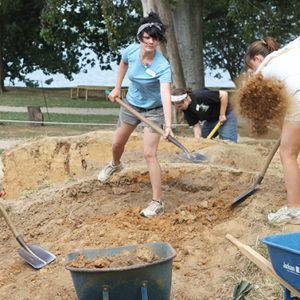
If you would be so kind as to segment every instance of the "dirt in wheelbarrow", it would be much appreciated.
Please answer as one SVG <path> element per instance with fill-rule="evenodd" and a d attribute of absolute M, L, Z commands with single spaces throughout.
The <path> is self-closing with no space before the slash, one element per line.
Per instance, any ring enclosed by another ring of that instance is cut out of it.
<path fill-rule="evenodd" d="M 141 265 L 150 263 L 156 261 L 160 259 L 160 257 L 154 253 L 150 248 L 145 245 L 138 245 L 137 248 L 132 251 L 124 250 L 121 253 L 108 256 L 101 255 L 91 259 L 86 258 L 84 254 L 80 253 L 77 258 L 72 260 L 67 263 L 67 267 L 68 266 L 72 268 L 94 269 L 113 268 L 120 269 L 124 267 L 136 265 Z"/>
<path fill-rule="evenodd" d="M 142 152 L 142 136 L 138 133 L 131 137 L 123 156 L 124 170 L 114 176 L 110 183 L 102 184 L 97 181 L 97 173 L 111 158 L 110 154 L 112 133 L 99 131 L 80 136 L 66 137 L 46 137 L 18 144 L 2 155 L 4 177 L 1 185 L 7 193 L 3 202 L 13 222 L 27 243 L 38 244 L 56 255 L 56 260 L 39 270 L 32 269 L 18 254 L 19 246 L 6 225 L 4 219 L 0 217 L 0 299 L 22 299 L 26 300 L 55 299 L 77 299 L 70 272 L 65 267 L 65 255 L 79 250 L 106 248 L 154 242 L 169 242 L 177 254 L 173 262 L 171 299 L 210 299 L 217 300 L 231 299 L 235 284 L 245 279 L 254 287 L 246 299 L 278 300 L 283 298 L 282 290 L 278 282 L 269 277 L 241 254 L 224 236 L 229 233 L 267 257 L 267 249 L 259 240 L 268 235 L 283 232 L 298 231 L 300 227 L 289 225 L 276 227 L 267 221 L 266 214 L 286 204 L 286 193 L 279 155 L 276 154 L 262 182 L 254 194 L 235 208 L 231 209 L 233 199 L 248 189 L 252 184 L 276 138 L 263 138 L 239 137 L 239 144 L 216 140 L 207 141 L 184 137 L 178 137 L 189 151 L 197 150 L 214 161 L 192 164 L 177 159 L 178 149 L 166 141 L 161 141 L 158 153 L 162 171 L 162 199 L 165 205 L 165 214 L 151 219 L 140 217 L 139 212 L 152 200 L 152 192 L 147 169 Z"/>

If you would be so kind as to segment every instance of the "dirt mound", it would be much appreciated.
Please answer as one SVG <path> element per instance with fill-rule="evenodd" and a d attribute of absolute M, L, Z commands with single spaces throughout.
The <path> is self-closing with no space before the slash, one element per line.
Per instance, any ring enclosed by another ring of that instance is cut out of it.
<path fill-rule="evenodd" d="M 5 189 L 7 193 L 5 204 L 13 221 L 28 243 L 39 244 L 57 256 L 55 261 L 38 271 L 34 270 L 17 255 L 18 244 L 1 218 L 0 253 L 3 262 L 0 272 L 0 299 L 77 299 L 71 277 L 64 264 L 65 255 L 77 250 L 115 247 L 154 242 L 169 242 L 178 254 L 174 260 L 172 287 L 172 299 L 231 299 L 235 283 L 243 279 L 249 281 L 256 287 L 247 298 L 252 299 L 278 299 L 282 296 L 280 286 L 251 264 L 225 237 L 227 232 L 264 254 L 267 249 L 258 241 L 268 234 L 298 230 L 297 226 L 274 227 L 265 220 L 267 213 L 285 203 L 285 191 L 279 158 L 276 154 L 265 177 L 258 190 L 235 209 L 230 208 L 233 198 L 246 190 L 253 182 L 274 141 L 245 139 L 241 144 L 216 141 L 196 141 L 190 138 L 179 139 L 190 151 L 195 150 L 211 158 L 214 162 L 194 164 L 178 160 L 176 146 L 164 141 L 160 142 L 159 157 L 163 175 L 163 198 L 166 213 L 160 217 L 149 219 L 139 216 L 139 212 L 151 199 L 152 193 L 146 166 L 143 160 L 141 135 L 137 132 L 129 141 L 123 160 L 126 168 L 115 176 L 111 182 L 106 184 L 99 183 L 96 179 L 99 169 L 111 159 L 110 151 L 112 132 L 97 132 L 76 137 L 56 138 L 45 138 L 19 145 L 3 155 Z M 47 179 L 48 185 L 38 186 Z M 81 163 L 84 158 L 86 167 Z M 20 198 L 13 198 L 21 193 Z"/>

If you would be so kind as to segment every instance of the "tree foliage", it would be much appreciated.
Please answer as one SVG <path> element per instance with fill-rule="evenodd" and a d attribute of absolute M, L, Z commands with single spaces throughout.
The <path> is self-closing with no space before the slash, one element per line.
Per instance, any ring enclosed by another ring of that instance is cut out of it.
<path fill-rule="evenodd" d="M 227 70 L 233 80 L 238 76 L 243 68 L 244 62 L 244 55 L 247 48 L 253 41 L 262 39 L 266 36 L 272 36 L 279 42 L 283 44 L 290 41 L 298 35 L 300 31 L 300 8 L 298 0 L 268 0 L 264 1 L 252 0 L 204 0 L 204 38 L 205 44 L 204 51 L 205 65 L 210 69 L 218 69 Z"/>
<path fill-rule="evenodd" d="M 89 55 L 90 51 L 94 51 L 100 63 L 100 69 L 110 69 L 110 62 L 120 59 L 120 49 L 130 43 L 134 39 L 141 12 L 141 2 L 137 0 L 124 0 L 111 1 L 105 0 L 100 1 L 94 0 L 30 0 L 24 1 L 20 0 L 3 0 L 0 9 L 0 62 L 0 71 L 2 75 L 0 79 L 3 85 L 4 78 L 9 78 L 11 82 L 18 79 L 28 84 L 38 84 L 26 79 L 26 75 L 38 69 L 49 75 L 58 73 L 63 74 L 72 81 L 72 75 L 81 72 L 86 72 L 86 65 L 94 66 L 96 60 Z"/>
<path fill-rule="evenodd" d="M 58 73 L 63 74 L 71 80 L 73 74 L 86 71 L 86 66 L 95 66 L 97 57 L 101 69 L 110 69 L 110 63 L 120 59 L 120 50 L 130 43 L 135 39 L 136 31 L 142 13 L 141 0 L 4 0 L 0 0 L 0 91 L 3 86 L 3 78 L 9 78 L 12 82 L 16 79 L 32 84 L 25 76 L 38 69 L 49 75 Z M 233 80 L 237 77 L 243 68 L 243 58 L 248 45 L 255 40 L 260 39 L 268 35 L 275 37 L 280 43 L 284 44 L 300 34 L 300 7 L 297 0 L 204 0 L 203 18 L 204 46 L 203 52 L 205 67 L 212 70 L 227 70 Z M 187 5 L 195 5 L 196 1 L 184 0 L 169 0 L 174 8 L 180 1 Z M 92 50 L 96 55 L 95 59 L 88 55 Z"/>

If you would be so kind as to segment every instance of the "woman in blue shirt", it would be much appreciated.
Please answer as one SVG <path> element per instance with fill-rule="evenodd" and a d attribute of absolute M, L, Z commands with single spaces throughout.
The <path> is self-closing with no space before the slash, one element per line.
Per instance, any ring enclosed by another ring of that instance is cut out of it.
<path fill-rule="evenodd" d="M 126 48 L 122 55 L 122 57 L 119 67 L 117 81 L 115 87 L 111 92 L 109 96 L 110 101 L 115 102 L 116 97 L 120 97 L 122 82 L 126 73 L 131 82 L 126 97 L 124 101 L 130 105 L 137 111 L 162 128 L 165 127 L 164 139 L 169 135 L 173 136 L 172 128 L 171 87 L 171 69 L 169 64 L 165 57 L 156 50 L 157 47 L 160 42 L 166 42 L 165 34 L 166 28 L 156 13 L 151 12 L 148 16 L 142 19 L 137 35 L 138 44 L 133 44 Z M 161 171 L 157 156 L 157 151 L 160 138 L 160 134 L 153 130 L 131 113 L 123 107 L 121 107 L 119 117 L 118 127 L 114 135 L 112 146 L 112 161 L 99 173 L 98 180 L 102 182 L 107 182 L 112 178 L 113 174 L 122 170 L 123 166 L 120 159 L 124 151 L 125 146 L 131 134 L 140 122 L 144 129 L 144 136 L 143 140 L 144 156 L 148 167 L 153 193 L 152 200 L 147 208 L 141 211 L 141 215 L 147 217 L 152 217 L 164 213 L 164 206 L 161 200 Z"/>

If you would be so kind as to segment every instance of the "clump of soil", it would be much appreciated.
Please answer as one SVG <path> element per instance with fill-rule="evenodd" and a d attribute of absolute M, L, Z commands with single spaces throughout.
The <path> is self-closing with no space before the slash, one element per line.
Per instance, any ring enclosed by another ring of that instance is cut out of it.
<path fill-rule="evenodd" d="M 235 95 L 237 103 L 239 107 L 239 113 L 244 117 L 250 120 L 251 130 L 253 134 L 260 136 L 264 134 L 268 131 L 268 126 L 272 125 L 280 128 L 287 109 L 288 99 L 284 84 L 280 80 L 270 77 L 265 79 L 261 73 L 260 73 L 256 75 L 251 75 L 247 78 L 240 79 L 238 83 L 238 93 Z"/>
<path fill-rule="evenodd" d="M 74 268 L 96 269 L 109 268 L 120 268 L 135 265 L 146 264 L 160 259 L 158 255 L 154 254 L 150 248 L 145 245 L 140 245 L 132 252 L 127 250 L 123 250 L 120 254 L 116 254 L 111 256 L 98 256 L 92 259 L 87 259 L 83 253 L 79 253 L 77 260 L 72 260 L 66 264 L 68 266 Z"/>

